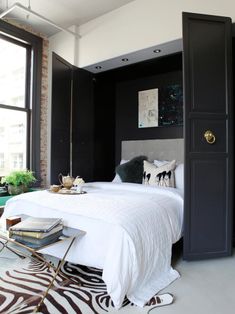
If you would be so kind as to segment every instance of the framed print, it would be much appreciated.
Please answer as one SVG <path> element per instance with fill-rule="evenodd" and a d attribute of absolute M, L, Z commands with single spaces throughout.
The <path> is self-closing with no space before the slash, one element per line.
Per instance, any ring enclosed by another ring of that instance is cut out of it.
<path fill-rule="evenodd" d="M 154 88 L 154 89 L 145 90 L 141 91 L 138 92 L 138 124 L 139 128 L 156 127 L 158 126 L 158 88 Z"/>

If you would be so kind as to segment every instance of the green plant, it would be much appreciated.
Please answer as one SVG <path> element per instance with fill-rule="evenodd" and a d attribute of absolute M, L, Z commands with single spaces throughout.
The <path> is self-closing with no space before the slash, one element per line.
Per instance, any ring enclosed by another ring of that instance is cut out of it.
<path fill-rule="evenodd" d="M 34 176 L 32 171 L 28 170 L 16 170 L 18 171 L 14 171 L 10 172 L 10 174 L 2 178 L 1 183 L 5 183 L 9 185 L 19 186 L 22 185 L 26 186 L 26 187 L 35 182 L 36 182 L 36 178 Z"/>

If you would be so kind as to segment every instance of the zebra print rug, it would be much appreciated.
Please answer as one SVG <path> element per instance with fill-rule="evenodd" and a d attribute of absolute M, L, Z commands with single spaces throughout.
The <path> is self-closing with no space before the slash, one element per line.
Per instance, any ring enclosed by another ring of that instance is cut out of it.
<path fill-rule="evenodd" d="M 53 314 L 96 314 L 113 313 L 128 314 L 147 313 L 160 302 L 159 296 L 153 297 L 147 305 L 143 308 L 136 307 L 126 299 L 123 304 L 123 307 L 117 312 L 114 308 L 111 300 L 106 290 L 106 286 L 102 279 L 102 271 L 98 269 L 81 266 L 68 263 L 65 263 L 62 270 L 62 274 L 57 276 L 53 286 L 40 309 L 40 313 Z M 34 309 L 39 302 L 53 275 L 53 270 L 41 262 L 26 257 L 23 261 L 19 259 L 7 270 L 0 269 L 0 313 L 9 314 L 21 314 L 32 313 Z M 62 275 L 64 274 L 72 280 L 69 280 Z"/>

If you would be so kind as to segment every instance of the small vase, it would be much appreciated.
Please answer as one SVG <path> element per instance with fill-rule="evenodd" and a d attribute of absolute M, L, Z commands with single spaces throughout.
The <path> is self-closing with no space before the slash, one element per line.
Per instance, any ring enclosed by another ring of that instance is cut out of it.
<path fill-rule="evenodd" d="M 24 187 L 23 185 L 17 186 L 16 186 L 9 184 L 8 187 L 8 193 L 11 195 L 17 195 L 23 193 L 24 193 Z"/>

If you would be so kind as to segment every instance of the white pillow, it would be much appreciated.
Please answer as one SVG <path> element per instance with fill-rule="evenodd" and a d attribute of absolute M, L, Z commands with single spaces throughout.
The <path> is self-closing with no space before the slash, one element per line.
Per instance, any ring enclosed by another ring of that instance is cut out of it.
<path fill-rule="evenodd" d="M 122 181 L 119 175 L 118 176 L 117 172 L 113 180 L 112 181 L 112 182 L 117 183 L 121 183 Z M 129 161 L 130 160 L 126 160 L 122 159 L 120 162 L 120 164 L 123 164 Z"/>
<path fill-rule="evenodd" d="M 182 163 L 178 165 L 175 170 L 175 184 L 176 188 L 177 188 L 183 191 L 184 189 L 184 164 Z"/>
<path fill-rule="evenodd" d="M 185 164 L 181 163 L 177 165 L 175 171 L 175 187 L 183 191 L 184 189 L 184 165 Z M 158 167 L 165 165 L 171 161 L 161 160 L 154 160 L 154 164 Z"/>
<path fill-rule="evenodd" d="M 144 160 L 144 169 L 143 180 L 143 184 L 148 185 L 166 187 L 175 187 L 174 171 L 176 166 L 176 161 L 174 160 L 160 167 L 158 167 L 155 165 L 149 162 Z"/>
<path fill-rule="evenodd" d="M 155 166 L 160 167 L 170 162 L 171 161 L 161 160 L 154 160 L 154 165 L 157 165 Z"/>

